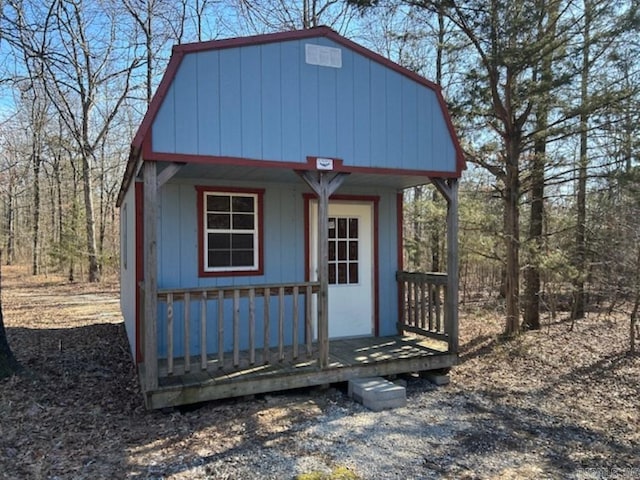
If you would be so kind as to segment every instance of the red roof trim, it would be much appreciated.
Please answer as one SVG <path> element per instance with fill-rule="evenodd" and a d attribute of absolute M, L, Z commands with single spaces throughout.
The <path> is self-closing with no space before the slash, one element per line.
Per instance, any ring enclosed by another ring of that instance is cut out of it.
<path fill-rule="evenodd" d="M 307 162 L 301 162 L 266 160 L 238 157 L 164 153 L 153 152 L 145 156 L 145 160 L 154 161 L 218 165 L 231 165 L 252 167 L 292 169 L 302 171 L 315 170 L 315 157 L 308 157 Z M 344 165 L 341 159 L 335 159 L 333 172 L 357 173 L 368 174 L 393 175 L 420 176 L 434 178 L 459 178 L 455 172 L 450 172 L 372 167 L 364 167 Z"/>

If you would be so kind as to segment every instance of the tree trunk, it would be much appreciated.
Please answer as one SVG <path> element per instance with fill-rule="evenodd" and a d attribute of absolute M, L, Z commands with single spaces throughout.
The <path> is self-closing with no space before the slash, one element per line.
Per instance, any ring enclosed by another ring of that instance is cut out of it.
<path fill-rule="evenodd" d="M 2 299 L 1 274 L 2 256 L 0 250 L 0 379 L 6 378 L 20 371 L 21 370 L 21 366 L 15 358 L 9 345 L 4 324 L 4 321 L 2 309 Z"/>
<path fill-rule="evenodd" d="M 525 279 L 524 310 L 523 329 L 540 330 L 540 295 L 541 289 L 540 256 L 544 246 L 543 235 L 546 153 L 549 106 L 549 93 L 553 80 L 553 51 L 542 58 L 540 77 L 539 81 L 545 93 L 541 96 L 536 113 L 536 127 L 537 135 L 534 142 L 534 154 L 531 166 L 531 196 L 529 238 L 531 244 L 529 260 L 524 273 Z M 549 3 L 543 1 L 540 5 L 541 10 L 548 9 L 548 27 L 544 25 L 544 15 L 540 15 L 539 31 L 551 36 L 555 32 L 559 6 L 559 2 L 553 0 Z"/>
<path fill-rule="evenodd" d="M 15 229 L 15 224 L 14 217 L 15 219 L 13 185 L 11 184 L 7 197 L 6 206 L 7 211 L 6 214 L 6 231 L 7 237 L 6 241 L 7 255 L 6 265 L 11 265 L 14 257 Z"/>
<path fill-rule="evenodd" d="M 519 320 L 520 314 L 519 300 L 520 294 L 519 250 L 520 246 L 519 229 L 519 207 L 520 187 L 518 142 L 512 139 L 507 139 L 507 151 L 504 202 L 504 234 L 506 250 L 505 292 L 506 308 L 506 314 L 505 335 L 510 336 L 518 335 L 520 328 Z"/>
<path fill-rule="evenodd" d="M 33 201 L 32 250 L 32 274 L 36 276 L 39 272 L 39 239 L 40 213 L 40 174 L 41 158 L 39 154 L 36 150 L 36 145 L 34 145 L 34 150 L 32 154 L 33 182 Z M 32 141 L 37 142 L 36 137 Z"/>
<path fill-rule="evenodd" d="M 82 175 L 85 211 L 85 218 L 87 250 L 89 265 L 88 278 L 89 282 L 100 282 L 100 267 L 97 255 L 95 228 L 95 218 L 93 202 L 92 182 L 91 167 L 89 161 L 89 155 L 85 152 L 82 156 Z"/>
<path fill-rule="evenodd" d="M 588 123 L 589 117 L 585 107 L 588 102 L 588 85 L 590 74 L 590 49 L 591 5 L 589 1 L 585 1 L 584 5 L 585 11 L 585 17 L 584 34 L 582 50 L 581 97 L 582 112 L 580 116 L 580 153 L 578 169 L 577 202 L 576 247 L 575 264 L 578 274 L 574 282 L 574 302 L 572 310 L 572 320 L 584 318 L 585 312 L 585 280 L 587 272 L 586 217 L 586 204 L 587 172 L 589 163 L 588 154 Z"/>

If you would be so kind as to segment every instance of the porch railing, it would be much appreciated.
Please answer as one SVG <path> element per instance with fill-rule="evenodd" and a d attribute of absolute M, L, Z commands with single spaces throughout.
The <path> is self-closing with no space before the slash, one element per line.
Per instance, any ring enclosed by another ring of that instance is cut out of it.
<path fill-rule="evenodd" d="M 400 311 L 398 328 L 401 333 L 409 332 L 443 341 L 449 342 L 449 337 L 446 306 L 447 284 L 448 279 L 446 273 L 422 273 L 401 271 L 396 273 L 396 278 L 399 283 L 399 293 Z"/>
<path fill-rule="evenodd" d="M 319 282 L 306 282 L 252 286 L 232 286 L 211 288 L 159 289 L 157 297 L 160 315 L 158 336 L 163 338 L 166 345 L 166 355 L 162 355 L 163 366 L 159 370 L 160 376 L 178 373 L 175 366 L 180 365 L 179 374 L 211 368 L 239 368 L 242 362 L 251 365 L 267 364 L 273 361 L 295 360 L 305 354 L 308 359 L 313 356 L 312 297 L 319 291 Z M 195 355 L 191 355 L 194 337 L 195 333 L 198 346 Z M 211 338 L 217 344 L 211 349 Z"/>

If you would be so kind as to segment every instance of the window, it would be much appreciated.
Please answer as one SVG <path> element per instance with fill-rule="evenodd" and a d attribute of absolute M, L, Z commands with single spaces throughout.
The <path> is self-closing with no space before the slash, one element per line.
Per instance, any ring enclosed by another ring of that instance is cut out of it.
<path fill-rule="evenodd" d="M 330 217 L 328 229 L 328 260 L 329 284 L 359 284 L 359 240 L 358 225 L 359 221 L 357 217 Z"/>
<path fill-rule="evenodd" d="M 250 274 L 262 274 L 261 230 L 262 220 L 262 199 L 263 191 L 234 189 L 216 190 L 197 186 L 200 217 L 200 275 Z"/>

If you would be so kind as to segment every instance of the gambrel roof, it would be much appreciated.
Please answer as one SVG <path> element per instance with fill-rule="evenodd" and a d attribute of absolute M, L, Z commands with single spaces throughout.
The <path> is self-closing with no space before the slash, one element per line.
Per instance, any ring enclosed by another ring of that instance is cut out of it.
<path fill-rule="evenodd" d="M 309 158 L 323 157 L 337 159 L 336 168 L 353 173 L 434 177 L 459 177 L 465 166 L 464 157 L 439 86 L 338 34 L 327 26 L 312 29 L 179 45 L 175 46 L 166 72 L 133 141 L 122 190 L 127 188 L 139 158 L 152 161 L 304 169 L 311 168 Z"/>

